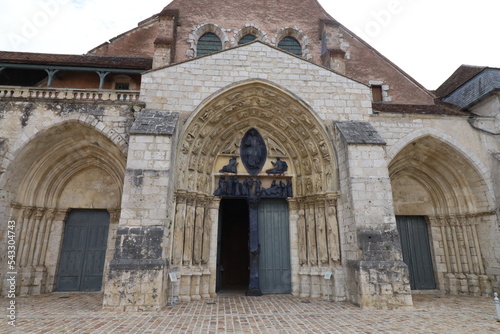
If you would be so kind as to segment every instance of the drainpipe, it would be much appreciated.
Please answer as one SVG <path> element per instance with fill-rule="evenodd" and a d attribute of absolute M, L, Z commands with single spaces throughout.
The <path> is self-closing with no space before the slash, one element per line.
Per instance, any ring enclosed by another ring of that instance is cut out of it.
<path fill-rule="evenodd" d="M 102 88 L 103 90 L 104 82 L 105 77 L 111 72 L 97 71 L 95 72 L 99 75 L 100 79 L 99 87 L 100 91 Z"/>
<path fill-rule="evenodd" d="M 54 75 L 60 70 L 49 69 L 45 69 L 48 75 L 48 80 L 47 87 L 51 88 L 52 86 Z"/>

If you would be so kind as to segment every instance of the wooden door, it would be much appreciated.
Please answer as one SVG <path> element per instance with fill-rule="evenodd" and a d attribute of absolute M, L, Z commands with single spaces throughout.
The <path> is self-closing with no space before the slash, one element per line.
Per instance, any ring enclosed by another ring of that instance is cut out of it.
<path fill-rule="evenodd" d="M 419 290 L 432 289 L 436 288 L 432 258 L 431 254 L 427 224 L 424 217 L 418 216 L 396 216 L 398 231 L 400 236 L 404 261 L 408 266 L 410 274 L 410 279 L 411 289 Z"/>
<path fill-rule="evenodd" d="M 65 227 L 63 242 L 59 265 L 57 285 L 56 289 L 59 291 L 97 291 L 101 290 L 106 249 L 108 236 L 109 224 L 109 213 L 105 210 L 89 210 L 79 209 L 70 211 Z"/>
<path fill-rule="evenodd" d="M 259 272 L 260 288 L 263 294 L 278 294 L 291 293 L 291 271 L 290 248 L 288 205 L 287 200 L 265 199 L 259 205 L 259 241 L 260 245 Z"/>

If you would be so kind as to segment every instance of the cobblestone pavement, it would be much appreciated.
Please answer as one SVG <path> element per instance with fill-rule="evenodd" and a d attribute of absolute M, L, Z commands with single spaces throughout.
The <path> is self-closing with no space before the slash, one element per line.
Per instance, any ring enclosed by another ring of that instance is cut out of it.
<path fill-rule="evenodd" d="M 414 295 L 414 307 L 410 310 L 384 311 L 371 311 L 363 310 L 347 302 L 332 302 L 317 300 L 304 300 L 293 296 L 231 297 L 218 297 L 213 299 L 183 303 L 165 308 L 159 312 L 135 313 L 102 311 L 102 293 L 54 293 L 49 295 L 22 297 L 16 297 L 17 327 L 8 326 L 5 314 L 0 325 L 0 333 L 181 333 L 434 333 L 500 333 L 500 322 L 497 322 L 493 298 L 461 296 L 433 295 Z M 0 299 L 2 308 L 6 312 L 7 299 Z"/>

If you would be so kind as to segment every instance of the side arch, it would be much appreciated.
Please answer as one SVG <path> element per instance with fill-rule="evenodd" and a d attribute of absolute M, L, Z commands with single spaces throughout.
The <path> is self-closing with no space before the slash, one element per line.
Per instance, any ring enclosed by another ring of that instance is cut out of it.
<path fill-rule="evenodd" d="M 428 226 L 428 236 L 414 236 L 410 244 L 403 244 L 403 249 L 423 238 L 429 238 L 435 279 L 439 289 L 454 294 L 458 293 L 475 295 L 491 293 L 492 285 L 489 273 L 491 269 L 488 265 L 495 256 L 491 249 L 483 246 L 490 244 L 495 236 L 496 215 L 494 215 L 492 197 L 488 183 L 470 155 L 466 155 L 454 145 L 431 134 L 424 135 L 422 133 L 412 135 L 414 139 L 410 141 L 393 157 L 389 167 L 396 216 L 424 216 Z M 419 258 L 412 258 L 411 263 L 418 263 Z"/>
<path fill-rule="evenodd" d="M 115 144 L 121 151 L 122 155 L 126 157 L 128 149 L 128 142 L 115 130 L 93 116 L 91 115 L 73 114 L 64 119 L 53 118 L 45 122 L 43 129 L 36 125 L 25 130 L 21 137 L 10 145 L 6 155 L 7 159 L 2 159 L 2 163 L 0 169 L 6 170 L 9 168 L 8 165 L 14 158 L 18 156 L 23 149 L 40 135 L 65 124 L 78 123 L 96 131 L 101 134 Z"/>
<path fill-rule="evenodd" d="M 456 139 L 448 135 L 431 128 L 427 128 L 413 132 L 403 138 L 391 147 L 387 152 L 388 157 L 391 161 L 389 168 L 391 174 L 402 168 L 393 162 L 399 160 L 403 161 L 402 156 L 417 153 L 412 147 L 419 143 L 425 143 L 437 153 L 436 167 L 438 162 L 442 168 L 449 168 L 454 163 L 456 168 L 452 168 L 451 172 L 457 177 L 456 173 L 460 171 L 464 172 L 464 177 L 470 174 L 471 178 L 466 180 L 476 180 L 478 186 L 484 188 L 481 192 L 483 200 L 482 210 L 488 212 L 494 209 L 493 192 L 488 170 L 478 157 L 473 153 L 464 149 Z M 445 160 L 449 153 L 452 160 L 448 162 Z"/>
<path fill-rule="evenodd" d="M 53 291 L 58 268 L 59 252 L 63 236 L 66 216 L 71 209 L 106 209 L 110 214 L 110 233 L 103 237 L 109 244 L 113 242 L 118 221 L 118 217 L 121 201 L 126 158 L 119 146 L 103 132 L 104 127 L 95 128 L 77 120 L 59 122 L 59 123 L 22 140 L 26 145 L 12 151 L 16 153 L 3 176 L 2 189 L 6 190 L 6 204 L 10 206 L 10 219 L 16 221 L 18 265 L 18 269 L 22 274 L 19 287 L 21 294 L 37 294 Z M 105 266 L 112 254 L 109 246 Z"/>

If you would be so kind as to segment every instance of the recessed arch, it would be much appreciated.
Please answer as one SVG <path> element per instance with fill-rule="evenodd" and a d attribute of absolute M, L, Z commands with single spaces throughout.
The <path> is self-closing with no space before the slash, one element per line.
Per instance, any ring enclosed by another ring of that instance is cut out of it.
<path fill-rule="evenodd" d="M 125 166 L 125 157 L 118 146 L 100 132 L 79 122 L 74 121 L 63 123 L 40 132 L 29 141 L 17 153 L 16 158 L 9 166 L 6 172 L 7 183 L 5 187 L 12 193 L 12 200 L 23 205 L 56 208 L 59 200 L 57 196 L 61 194 L 65 186 L 72 176 L 86 168 L 93 166 L 100 169 L 111 178 L 119 191 L 121 196 Z"/>
<path fill-rule="evenodd" d="M 266 33 L 262 31 L 261 31 L 260 27 L 254 24 L 246 24 L 245 27 L 244 27 L 235 33 L 233 38 L 232 39 L 232 44 L 235 46 L 239 44 L 240 44 L 241 39 L 247 35 L 252 35 L 256 37 L 256 40 L 258 40 L 268 44 L 270 43 Z"/>
<path fill-rule="evenodd" d="M 10 219 L 17 221 L 16 228 L 19 232 L 19 268 L 23 271 L 26 293 L 42 293 L 54 291 L 59 259 L 59 252 L 65 229 L 67 213 L 74 209 L 82 209 L 87 212 L 105 209 L 108 215 L 109 233 L 97 236 L 102 240 L 107 240 L 107 244 L 113 244 L 115 236 L 122 196 L 126 157 L 121 148 L 113 139 L 119 136 L 112 130 L 88 117 L 77 117 L 26 135 L 11 148 L 16 154 L 14 159 L 7 166 L 1 187 L 5 192 L 4 204 L 11 206 Z M 41 280 L 34 279 L 42 271 Z M 106 257 L 111 258 L 111 247 Z"/>
<path fill-rule="evenodd" d="M 435 133 L 429 134 L 421 131 L 410 136 L 413 140 L 408 142 L 406 138 L 396 145 L 407 142 L 394 156 L 389 166 L 389 170 L 398 225 L 405 236 L 401 240 L 403 251 L 406 257 L 405 262 L 412 264 L 414 272 L 412 279 L 417 280 L 423 278 L 429 282 L 435 281 L 439 289 L 453 294 L 460 293 L 489 293 L 491 286 L 487 273 L 489 268 L 483 265 L 483 258 L 491 257 L 491 251 L 482 245 L 489 243 L 496 220 L 493 210 L 488 182 L 475 163 L 472 155 L 463 153 L 458 147 L 452 144 L 453 139 L 443 140 Z M 466 279 L 467 275 L 477 275 L 481 283 L 477 287 Z M 413 246 L 422 249 L 430 248 L 425 245 L 428 241 L 431 249 L 422 253 L 408 252 Z M 432 267 L 431 272 L 422 269 L 424 264 Z M 388 152 L 390 156 L 394 153 L 394 148 Z M 413 234 L 407 234 L 411 228 Z M 421 255 L 428 252 L 426 256 Z"/>
<path fill-rule="evenodd" d="M 188 40 L 190 47 L 187 52 L 187 57 L 192 58 L 198 56 L 197 52 L 198 46 L 198 42 L 201 37 L 208 33 L 213 34 L 219 38 L 221 42 L 222 50 L 229 48 L 229 40 L 226 34 L 222 28 L 216 24 L 209 23 L 205 23 L 194 27 L 192 32 L 189 36 Z"/>
<path fill-rule="evenodd" d="M 265 138 L 266 142 L 271 148 L 270 152 L 282 152 L 288 157 L 295 182 L 295 194 L 302 196 L 336 191 L 337 183 L 335 156 L 325 129 L 314 114 L 299 100 L 282 89 L 262 81 L 251 81 L 232 86 L 209 99 L 187 121 L 181 135 L 177 165 L 177 189 L 213 194 L 214 189 L 213 177 L 214 165 L 217 156 L 224 153 L 231 154 L 227 147 L 237 148 L 242 137 L 249 129 L 254 128 Z"/>
<path fill-rule="evenodd" d="M 308 60 L 312 59 L 311 48 L 311 44 L 308 37 L 302 30 L 297 27 L 286 27 L 277 31 L 274 38 L 273 37 L 272 43 L 277 47 L 282 40 L 286 37 L 290 37 L 296 40 L 300 44 L 302 51 L 302 57 Z"/>
<path fill-rule="evenodd" d="M 396 155 L 411 143 L 415 142 L 420 139 L 427 137 L 431 137 L 452 147 L 462 155 L 464 159 L 470 163 L 477 172 L 484 177 L 486 182 L 489 183 L 488 173 L 488 169 L 475 154 L 468 150 L 455 138 L 449 135 L 432 128 L 428 127 L 410 133 L 399 140 L 387 150 L 387 155 L 390 160 L 394 159 Z M 494 192 L 488 185 L 490 193 Z"/>
<path fill-rule="evenodd" d="M 392 180 L 404 178 L 410 178 L 425 186 L 429 193 L 429 196 L 435 199 L 435 204 L 439 206 L 434 208 L 436 212 L 427 212 L 421 214 L 465 214 L 491 211 L 490 202 L 488 194 L 489 190 L 484 178 L 465 156 L 451 145 L 432 136 L 428 135 L 419 138 L 406 145 L 392 160 L 389 166 L 389 173 Z M 397 212 L 398 201 L 397 189 L 393 189 L 395 203 Z"/>

